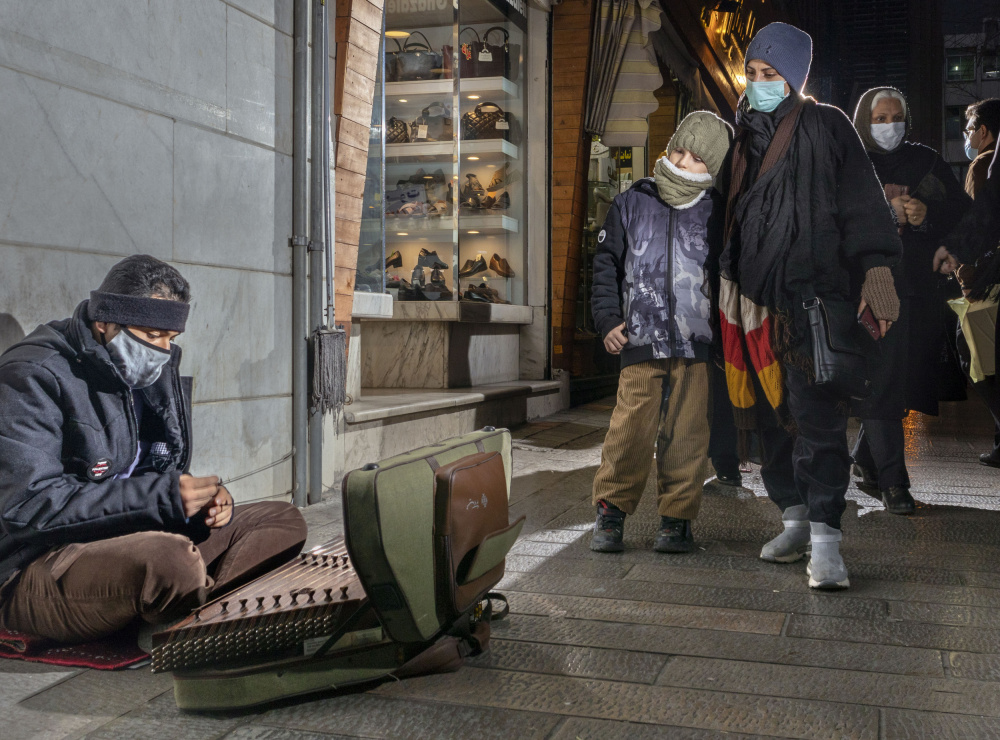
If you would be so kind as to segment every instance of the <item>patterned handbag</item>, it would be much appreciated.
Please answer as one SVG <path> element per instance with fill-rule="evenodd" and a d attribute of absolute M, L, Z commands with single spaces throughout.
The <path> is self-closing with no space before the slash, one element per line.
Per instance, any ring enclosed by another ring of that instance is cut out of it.
<path fill-rule="evenodd" d="M 471 27 L 465 27 L 459 33 L 459 50 L 458 59 L 460 75 L 463 78 L 475 77 L 480 76 L 477 70 L 477 47 L 481 46 L 482 42 L 477 31 Z M 452 78 L 453 48 L 450 44 L 442 47 L 443 61 L 445 71 L 444 78 Z M 475 34 L 475 42 L 462 42 L 462 35 L 468 32 Z"/>
<path fill-rule="evenodd" d="M 470 140 L 504 139 L 517 143 L 518 138 L 517 133 L 518 129 L 511 114 L 505 113 L 497 104 L 490 102 L 482 102 L 473 110 L 463 115 L 461 130 L 463 140 Z"/>
<path fill-rule="evenodd" d="M 386 144 L 410 143 L 409 132 L 410 127 L 403 121 L 395 117 L 391 117 L 386 126 Z"/>

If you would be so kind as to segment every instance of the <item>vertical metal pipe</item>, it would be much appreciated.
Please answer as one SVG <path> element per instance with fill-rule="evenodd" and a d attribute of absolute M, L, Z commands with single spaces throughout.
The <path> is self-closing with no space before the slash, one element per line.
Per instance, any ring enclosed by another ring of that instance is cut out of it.
<path fill-rule="evenodd" d="M 292 435 L 293 457 L 293 502 L 300 507 L 307 505 L 308 391 L 307 249 L 307 158 L 308 34 L 309 0 L 294 0 L 293 111 L 292 256 Z"/>
<path fill-rule="evenodd" d="M 325 213 L 325 180 L 323 175 L 325 136 L 325 96 L 324 92 L 325 68 L 329 63 L 326 55 L 327 7 L 324 0 L 312 0 L 311 141 L 310 194 L 309 223 L 310 233 L 309 256 L 309 327 L 316 343 L 315 332 L 323 326 L 324 295 Z M 308 504 L 320 502 L 322 497 L 323 413 L 315 404 L 310 408 L 308 428 L 309 439 L 308 474 Z"/>

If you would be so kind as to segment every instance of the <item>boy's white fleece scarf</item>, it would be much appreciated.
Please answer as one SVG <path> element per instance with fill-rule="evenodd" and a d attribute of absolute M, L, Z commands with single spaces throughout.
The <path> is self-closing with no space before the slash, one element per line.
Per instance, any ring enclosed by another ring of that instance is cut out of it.
<path fill-rule="evenodd" d="M 710 173 L 695 174 L 681 170 L 669 161 L 666 155 L 657 160 L 654 166 L 654 178 L 660 197 L 669 205 L 678 209 L 686 209 L 692 207 L 703 198 L 707 190 L 713 186 L 715 180 Z"/>

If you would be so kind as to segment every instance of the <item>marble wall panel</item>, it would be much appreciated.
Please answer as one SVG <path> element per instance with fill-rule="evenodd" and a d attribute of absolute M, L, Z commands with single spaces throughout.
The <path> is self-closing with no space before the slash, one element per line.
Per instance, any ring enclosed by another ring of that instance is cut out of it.
<path fill-rule="evenodd" d="M 519 372 L 519 325 L 453 323 L 450 330 L 449 387 L 463 387 L 517 380 Z"/>
<path fill-rule="evenodd" d="M 532 324 L 520 327 L 519 372 L 519 378 L 526 380 L 544 380 L 548 361 L 549 332 L 546 309 L 542 307 L 532 307 Z"/>
<path fill-rule="evenodd" d="M 390 388 L 446 388 L 448 379 L 448 340 L 449 324 L 442 322 L 412 322 L 364 321 L 363 326 L 363 340 L 361 346 L 361 383 L 363 387 Z"/>
<path fill-rule="evenodd" d="M 215 107 L 225 107 L 226 64 L 225 60 L 226 6 L 216 0 L 148 0 L 142 3 L 131 0 L 46 0 L 42 2 L 0 2 L 0 28 L 85 58 L 160 86 L 164 97 L 176 92 L 193 97 Z"/>
<path fill-rule="evenodd" d="M 276 28 L 285 34 L 289 35 L 293 33 L 294 18 L 293 7 L 293 0 L 223 0 L 230 6 L 239 9 Z"/>
<path fill-rule="evenodd" d="M 89 297 L 89 292 L 97 288 L 108 270 L 121 257 L 115 256 L 96 256 L 91 254 L 52 249 L 41 249 L 0 243 L 0 321 L 0 353 L 42 324 L 70 316 L 79 302 Z"/>
<path fill-rule="evenodd" d="M 164 259 L 170 258 L 172 191 L 172 121 L 0 67 L 0 163 L 0 241 L 29 243 L 114 254 L 148 253 Z"/>
<path fill-rule="evenodd" d="M 291 397 L 261 399 L 241 399 L 231 401 L 195 404 L 193 411 L 193 434 L 194 456 L 191 470 L 195 475 L 219 475 L 223 481 L 258 469 L 282 458 L 291 451 Z M 289 459 L 272 468 L 255 474 L 227 486 L 237 503 L 266 498 L 287 497 L 292 485 L 292 465 Z"/>
<path fill-rule="evenodd" d="M 292 38 L 234 8 L 229 8 L 227 14 L 227 106 L 229 114 L 228 131 L 239 136 L 274 148 L 283 153 L 291 154 L 292 142 Z"/>
<path fill-rule="evenodd" d="M 287 246 L 291 232 L 291 157 L 215 133 L 176 123 L 174 171 L 174 259 L 182 262 L 221 265 L 287 273 L 291 272 L 291 249 Z"/>
<path fill-rule="evenodd" d="M 181 264 L 177 266 L 191 284 L 193 300 L 186 332 L 177 342 L 184 348 L 184 373 L 195 377 L 195 402 L 291 394 L 291 334 L 290 329 L 291 277 L 270 273 Z"/>

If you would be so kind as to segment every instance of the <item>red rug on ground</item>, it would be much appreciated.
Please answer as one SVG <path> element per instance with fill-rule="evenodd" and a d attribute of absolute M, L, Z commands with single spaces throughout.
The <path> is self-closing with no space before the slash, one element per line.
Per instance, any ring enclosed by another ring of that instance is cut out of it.
<path fill-rule="evenodd" d="M 137 646 L 135 630 L 125 630 L 98 641 L 68 645 L 59 644 L 45 638 L 0 628 L 0 658 L 16 659 L 62 666 L 91 668 L 101 670 L 113 670 L 125 668 L 147 658 L 147 654 Z"/>

